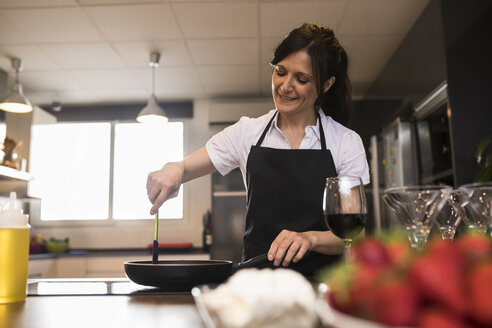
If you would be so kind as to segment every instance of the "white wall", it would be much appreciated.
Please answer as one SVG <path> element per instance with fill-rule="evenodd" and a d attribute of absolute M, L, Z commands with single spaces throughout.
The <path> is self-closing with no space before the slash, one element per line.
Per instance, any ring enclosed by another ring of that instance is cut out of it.
<path fill-rule="evenodd" d="M 46 237 L 64 238 L 69 236 L 71 248 L 137 248 L 146 247 L 153 239 L 153 221 L 145 221 L 141 222 L 116 222 L 112 224 L 89 223 L 67 226 L 33 226 L 32 233 L 40 233 Z M 211 176 L 206 176 L 184 184 L 184 218 L 180 220 L 160 220 L 159 233 L 159 241 L 163 243 L 190 242 L 199 248 L 202 244 L 202 215 L 211 208 Z M 215 108 L 215 103 L 204 100 L 194 102 L 194 118 L 184 120 L 184 152 L 185 156 L 202 147 L 211 136 L 214 130 L 209 125 L 209 108 Z M 264 113 L 272 108 L 271 100 L 267 99 L 254 102 L 251 113 L 245 112 L 240 113 L 234 109 L 238 103 L 232 103 L 228 106 L 223 107 L 219 110 L 224 111 L 224 119 L 231 120 L 237 120 L 241 115 L 258 116 L 258 103 L 263 103 Z M 220 120 L 220 113 L 215 110 L 213 116 L 215 121 Z M 231 116 L 229 112 L 237 112 Z"/>

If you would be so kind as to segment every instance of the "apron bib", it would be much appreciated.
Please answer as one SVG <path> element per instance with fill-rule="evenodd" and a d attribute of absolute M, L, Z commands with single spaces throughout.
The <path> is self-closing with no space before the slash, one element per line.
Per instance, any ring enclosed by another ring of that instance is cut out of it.
<path fill-rule="evenodd" d="M 299 232 L 308 231 L 324 231 L 328 230 L 323 217 L 322 200 L 326 178 L 336 176 L 336 170 L 330 150 L 326 149 L 326 143 L 319 113 L 317 115 L 319 123 L 320 135 L 322 149 L 318 150 L 298 149 L 275 149 L 261 146 L 267 132 L 277 112 L 276 112 L 264 130 L 256 145 L 251 147 L 246 166 L 247 194 L 247 207 L 246 224 L 244 238 L 243 261 L 258 255 L 267 253 L 273 241 L 283 229 Z M 310 276 L 318 269 L 338 259 L 340 256 L 326 255 L 314 252 L 309 252 L 297 263 L 291 263 L 289 267 L 306 275 Z M 273 267 L 273 263 L 269 262 L 268 267 Z"/>

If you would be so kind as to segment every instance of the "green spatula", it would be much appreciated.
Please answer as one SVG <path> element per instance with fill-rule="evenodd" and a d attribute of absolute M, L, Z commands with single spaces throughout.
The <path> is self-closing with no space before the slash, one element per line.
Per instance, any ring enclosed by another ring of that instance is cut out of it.
<path fill-rule="evenodd" d="M 159 244 L 158 239 L 158 228 L 159 212 L 157 211 L 155 215 L 154 228 L 154 238 L 152 252 L 152 263 L 157 265 L 158 261 Z"/>

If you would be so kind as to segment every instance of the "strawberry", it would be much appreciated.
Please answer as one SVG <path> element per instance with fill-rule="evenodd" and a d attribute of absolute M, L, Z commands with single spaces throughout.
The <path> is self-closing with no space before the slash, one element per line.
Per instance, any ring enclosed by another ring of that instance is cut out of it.
<path fill-rule="evenodd" d="M 401 281 L 391 280 L 391 281 L 381 286 L 375 291 L 370 304 L 371 314 L 371 319 L 388 325 L 401 326 L 413 326 L 419 309 L 419 299 L 413 287 L 409 284 Z"/>
<path fill-rule="evenodd" d="M 369 237 L 365 239 L 354 248 L 353 257 L 354 255 L 354 261 L 359 262 L 366 265 L 372 266 L 378 268 L 384 268 L 390 266 L 390 258 L 387 250 L 381 242 L 374 238 Z"/>
<path fill-rule="evenodd" d="M 392 241 L 387 245 L 387 249 L 392 265 L 400 265 L 406 262 L 411 258 L 412 252 L 410 245 L 408 240 L 400 240 L 398 241 Z"/>
<path fill-rule="evenodd" d="M 427 299 L 435 302 L 446 307 L 451 310 L 461 314 L 466 311 L 466 302 L 462 275 L 462 269 L 453 264 L 452 261 L 447 260 L 440 257 L 433 256 L 428 254 L 415 258 L 410 268 L 410 275 L 411 279 L 421 294 Z"/>
<path fill-rule="evenodd" d="M 372 289 L 378 276 L 379 270 L 369 266 L 364 266 L 353 264 L 345 265 L 329 270 L 327 282 L 332 290 L 325 295 L 325 299 L 335 308 L 343 312 L 353 315 L 364 315 L 366 311 L 367 297 L 371 295 Z"/>
<path fill-rule="evenodd" d="M 479 265 L 472 270 L 467 278 L 467 286 L 469 290 L 469 313 L 476 321 L 486 326 L 491 327 L 492 325 L 492 262 Z"/>
<path fill-rule="evenodd" d="M 357 314 L 366 317 L 368 312 L 368 304 L 370 303 L 375 287 L 380 276 L 381 271 L 378 269 L 371 266 L 365 265 L 359 265 L 357 270 L 354 275 L 352 284 L 350 288 L 350 297 L 351 303 L 354 307 L 353 314 Z"/>
<path fill-rule="evenodd" d="M 418 319 L 418 327 L 421 328 L 466 328 L 471 327 L 466 323 L 460 318 L 447 311 L 441 309 L 435 309 L 424 312 L 420 315 Z"/>
<path fill-rule="evenodd" d="M 351 294 L 352 283 L 357 270 L 355 265 L 351 264 L 329 267 L 323 270 L 320 274 L 320 279 L 328 285 L 330 289 L 325 295 L 326 301 L 335 308 L 343 312 L 351 314 L 355 312 L 355 306 L 352 301 Z"/>
<path fill-rule="evenodd" d="M 329 291 L 325 293 L 324 297 L 326 302 L 335 309 L 341 312 L 343 312 L 348 314 L 352 314 L 355 312 L 355 308 L 352 303 L 346 302 L 337 297 L 334 291 Z"/>
<path fill-rule="evenodd" d="M 469 233 L 457 239 L 457 244 L 463 251 L 471 261 L 490 258 L 492 255 L 492 242 L 486 235 Z"/>
<path fill-rule="evenodd" d="M 382 240 L 385 246 L 390 259 L 391 266 L 399 266 L 403 264 L 407 264 L 408 260 L 411 258 L 412 252 L 408 239 L 408 235 L 406 231 L 402 230 L 393 230 L 387 231 L 378 235 L 378 238 Z"/>
<path fill-rule="evenodd" d="M 459 268 L 463 268 L 466 264 L 467 261 L 466 256 L 462 248 L 452 241 L 448 240 L 444 240 L 440 238 L 430 240 L 428 247 L 428 253 L 432 256 L 441 258 L 452 262 L 451 263 Z"/>

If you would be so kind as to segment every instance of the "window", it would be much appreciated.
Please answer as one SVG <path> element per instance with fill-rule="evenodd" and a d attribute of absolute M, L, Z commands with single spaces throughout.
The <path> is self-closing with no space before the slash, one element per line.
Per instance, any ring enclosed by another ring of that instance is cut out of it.
<path fill-rule="evenodd" d="M 41 221 L 70 220 L 130 220 L 151 218 L 149 211 L 151 205 L 146 194 L 146 180 L 149 172 L 159 169 L 165 162 L 181 160 L 183 156 L 183 122 L 169 122 L 165 126 L 150 125 L 138 123 L 63 123 L 33 126 L 31 131 L 30 170 L 35 179 L 29 183 L 29 195 L 41 198 Z M 183 197 L 181 189 L 179 196 L 165 203 L 160 210 L 160 218 L 183 218 Z"/>
<path fill-rule="evenodd" d="M 183 156 L 183 123 L 167 123 L 165 127 L 138 123 L 115 124 L 114 152 L 113 219 L 135 219 L 143 217 L 148 218 L 151 205 L 146 192 L 146 182 L 148 173 L 161 168 L 164 163 L 172 161 L 181 160 Z M 182 218 L 182 191 L 177 197 L 168 201 L 160 209 L 160 218 Z"/>

